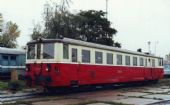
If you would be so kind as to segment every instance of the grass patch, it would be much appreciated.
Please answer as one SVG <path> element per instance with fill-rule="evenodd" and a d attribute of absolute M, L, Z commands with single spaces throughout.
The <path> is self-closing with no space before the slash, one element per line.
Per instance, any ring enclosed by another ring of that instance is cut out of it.
<path fill-rule="evenodd" d="M 17 80 L 19 81 L 0 81 L 0 90 L 9 90 L 20 91 L 24 89 L 25 88 L 26 88 L 25 82 L 23 81 Z"/>
<path fill-rule="evenodd" d="M 8 82 L 2 82 L 1 80 L 0 85 L 0 90 L 4 90 L 8 89 Z"/>

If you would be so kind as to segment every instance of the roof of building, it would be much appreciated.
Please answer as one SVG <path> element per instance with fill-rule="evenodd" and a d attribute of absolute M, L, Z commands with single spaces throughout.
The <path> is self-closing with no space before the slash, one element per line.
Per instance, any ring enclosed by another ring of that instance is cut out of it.
<path fill-rule="evenodd" d="M 62 39 L 41 39 L 37 41 L 33 40 L 35 41 L 31 41 L 26 44 L 44 43 L 49 43 L 58 42 L 72 44 L 76 45 L 89 47 L 94 48 L 102 49 L 107 50 L 120 52 L 125 53 L 137 55 L 150 57 L 159 58 L 161 57 L 155 56 L 152 54 L 150 54 L 142 52 L 138 52 L 132 51 L 126 49 L 116 48 L 118 47 L 109 46 L 98 44 L 93 43 L 89 42 L 84 42 L 86 41 L 77 40 L 68 38 L 64 38 Z"/>
<path fill-rule="evenodd" d="M 0 54 L 25 54 L 27 52 L 24 50 L 14 48 L 10 48 L 0 47 Z"/>

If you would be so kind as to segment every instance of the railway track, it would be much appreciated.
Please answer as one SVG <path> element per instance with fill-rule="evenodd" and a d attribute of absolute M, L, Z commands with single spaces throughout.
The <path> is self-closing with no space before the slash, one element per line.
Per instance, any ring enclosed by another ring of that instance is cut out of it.
<path fill-rule="evenodd" d="M 35 92 L 31 92 L 33 93 L 22 93 L 10 94 L 4 95 L 0 95 L 0 103 L 2 104 L 8 102 L 17 101 L 18 100 L 31 98 L 39 96 L 43 94 L 44 93 Z"/>
<path fill-rule="evenodd" d="M 133 85 L 127 85 L 123 84 L 121 85 L 117 85 L 111 86 L 113 85 L 109 86 L 108 85 L 104 86 L 98 86 L 83 88 L 71 88 L 63 90 L 50 92 L 46 92 L 40 91 L 38 92 L 24 93 L 9 94 L 5 95 L 0 95 L 0 105 L 4 103 L 8 103 L 13 102 L 20 100 L 34 98 L 40 97 L 51 96 L 62 96 L 79 93 L 87 92 L 91 92 L 105 90 L 111 90 L 118 89 L 129 88 L 144 87 L 149 85 L 141 84 L 143 85 L 139 85 L 135 84 L 137 85 L 131 84 Z M 155 105 L 161 105 L 159 104 L 152 104 Z"/>
<path fill-rule="evenodd" d="M 166 100 L 168 101 L 163 101 L 151 104 L 147 104 L 150 105 L 170 105 L 170 100 Z"/>

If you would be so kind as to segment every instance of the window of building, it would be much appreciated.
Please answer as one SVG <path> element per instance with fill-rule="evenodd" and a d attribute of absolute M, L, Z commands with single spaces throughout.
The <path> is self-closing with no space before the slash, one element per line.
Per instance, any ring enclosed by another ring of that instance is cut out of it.
<path fill-rule="evenodd" d="M 133 66 L 137 66 L 137 57 L 133 57 Z"/>
<path fill-rule="evenodd" d="M 111 53 L 107 53 L 107 64 L 113 64 L 113 54 Z"/>
<path fill-rule="evenodd" d="M 90 51 L 88 50 L 82 50 L 82 62 L 85 63 L 90 63 Z"/>
<path fill-rule="evenodd" d="M 37 44 L 37 59 L 40 59 L 41 55 L 41 44 Z"/>
<path fill-rule="evenodd" d="M 43 46 L 43 58 L 46 59 L 53 59 L 54 57 L 54 43 L 44 43 Z"/>
<path fill-rule="evenodd" d="M 35 59 L 35 45 L 28 45 L 27 58 L 28 59 Z"/>
<path fill-rule="evenodd" d="M 169 64 L 165 64 L 163 65 L 164 69 L 165 70 L 169 70 L 170 69 L 170 65 Z"/>
<path fill-rule="evenodd" d="M 130 65 L 130 56 L 125 56 L 125 65 Z"/>
<path fill-rule="evenodd" d="M 77 49 L 76 48 L 72 48 L 72 62 L 77 62 Z"/>
<path fill-rule="evenodd" d="M 8 56 L 6 55 L 4 55 L 2 56 L 3 60 L 8 60 Z"/>
<path fill-rule="evenodd" d="M 16 56 L 10 56 L 10 60 L 16 60 Z"/>
<path fill-rule="evenodd" d="M 152 67 L 155 67 L 155 59 L 152 59 Z"/>
<path fill-rule="evenodd" d="M 122 65 L 122 55 L 118 54 L 117 55 L 117 65 Z"/>
<path fill-rule="evenodd" d="M 14 55 L 10 56 L 10 65 L 12 66 L 16 66 L 17 64 L 16 57 L 17 56 Z"/>
<path fill-rule="evenodd" d="M 140 58 L 140 66 L 144 66 L 144 62 L 143 58 Z"/>
<path fill-rule="evenodd" d="M 68 44 L 63 44 L 63 58 L 65 59 L 69 59 L 69 48 Z"/>
<path fill-rule="evenodd" d="M 102 52 L 100 52 L 96 51 L 95 54 L 95 62 L 101 64 L 103 63 L 103 56 Z"/>
<path fill-rule="evenodd" d="M 3 55 L 2 58 L 2 63 L 1 61 L 2 65 L 7 66 L 8 66 L 9 62 L 9 60 L 8 55 Z"/>

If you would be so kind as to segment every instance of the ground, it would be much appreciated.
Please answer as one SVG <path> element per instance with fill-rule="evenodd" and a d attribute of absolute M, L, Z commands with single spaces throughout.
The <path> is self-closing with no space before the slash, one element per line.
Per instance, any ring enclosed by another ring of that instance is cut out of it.
<path fill-rule="evenodd" d="M 29 99 L 25 99 L 21 101 L 17 101 L 16 105 L 61 105 L 152 105 L 169 105 L 167 104 L 152 104 L 155 103 L 170 100 L 170 79 L 162 79 L 164 80 L 160 80 L 157 84 L 151 84 L 139 86 L 131 86 L 106 88 L 101 88 L 96 90 L 83 92 L 75 92 L 63 94 L 57 94 L 53 93 L 53 95 L 49 95 L 37 97 Z M 132 84 L 135 85 L 137 84 Z"/>

